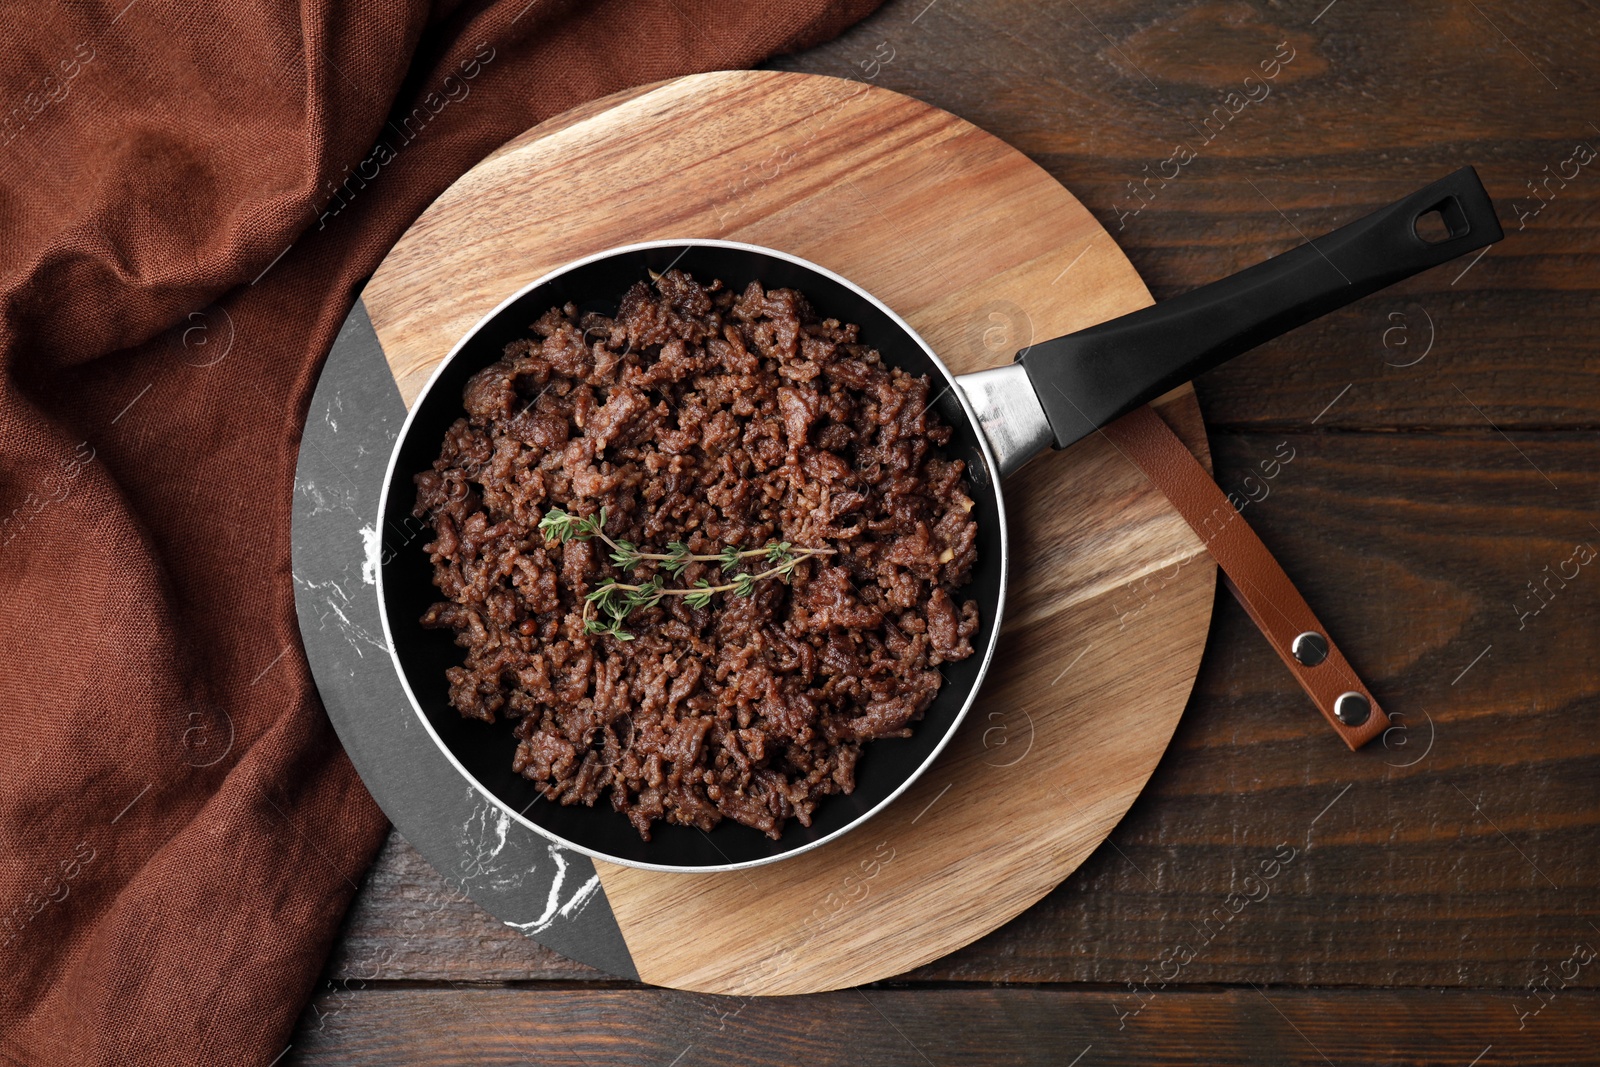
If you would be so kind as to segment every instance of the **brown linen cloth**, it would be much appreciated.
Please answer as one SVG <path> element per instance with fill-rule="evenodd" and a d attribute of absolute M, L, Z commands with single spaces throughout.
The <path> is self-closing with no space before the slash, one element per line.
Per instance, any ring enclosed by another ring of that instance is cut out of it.
<path fill-rule="evenodd" d="M 308 0 L 303 5 L 118 0 L 63 9 L 10 3 L 0 16 L 0 550 L 0 753 L 0 1054 L 21 1064 L 270 1063 L 284 1048 L 354 889 L 384 833 L 384 820 L 356 777 L 317 701 L 294 621 L 289 535 L 293 470 L 314 377 L 357 290 L 409 222 L 458 175 L 499 144 L 546 117 L 625 86 L 700 70 L 742 66 L 829 38 L 876 6 L 877 0 L 714 3 L 703 0 L 411 4 Z M 368 154 L 380 137 L 397 147 L 391 159 Z M 365 182 L 334 188 L 359 167 Z"/>

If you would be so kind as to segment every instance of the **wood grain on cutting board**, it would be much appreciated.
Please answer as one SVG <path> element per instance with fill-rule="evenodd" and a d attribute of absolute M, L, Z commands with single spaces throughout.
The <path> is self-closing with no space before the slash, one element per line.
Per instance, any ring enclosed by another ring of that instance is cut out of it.
<path fill-rule="evenodd" d="M 1125 814 L 1164 750 L 1190 693 L 1208 628 L 1216 573 L 1198 538 L 1130 462 L 1099 436 L 1035 461 L 1005 483 L 1015 565 L 1001 644 L 982 695 L 942 759 L 888 810 L 831 845 L 765 867 L 723 874 L 670 875 L 597 863 L 608 899 L 644 980 L 708 993 L 802 993 L 879 980 L 936 958 L 987 933 L 1031 905 L 1075 869 Z M 912 99 L 860 83 L 784 72 L 714 72 L 630 91 L 528 132 L 480 163 L 427 210 L 380 266 L 362 297 L 408 404 L 457 340 L 506 296 L 568 261 L 625 243 L 672 238 L 723 238 L 765 245 L 805 257 L 864 286 L 906 319 L 958 374 L 1011 361 L 1018 348 L 1149 304 L 1148 292 L 1113 240 L 1070 193 L 1019 152 L 964 121 Z M 1198 408 L 1186 387 L 1159 405 L 1196 454 L 1206 455 Z"/>

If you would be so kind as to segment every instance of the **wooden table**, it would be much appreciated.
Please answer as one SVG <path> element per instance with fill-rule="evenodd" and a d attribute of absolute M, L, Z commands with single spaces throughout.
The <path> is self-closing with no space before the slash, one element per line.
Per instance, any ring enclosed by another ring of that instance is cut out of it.
<path fill-rule="evenodd" d="M 838 41 L 773 65 L 870 81 L 949 109 L 1020 147 L 1076 193 L 1107 225 L 1160 299 L 1274 254 L 1464 164 L 1478 165 L 1509 235 L 1480 259 L 1440 268 L 1268 345 L 1197 382 L 1220 483 L 1249 501 L 1245 509 L 1399 725 L 1355 756 L 1337 742 L 1236 604 L 1220 591 L 1213 633 L 1193 698 L 1166 757 L 1126 820 L 1073 878 L 1012 924 L 939 962 L 867 989 L 776 1001 L 717 998 L 620 983 L 558 956 L 488 918 L 393 835 L 361 890 L 320 988 L 283 1063 L 852 1064 L 1358 1063 L 1529 1064 L 1600 1061 L 1600 794 L 1594 770 L 1600 735 L 1600 566 L 1582 562 L 1600 548 L 1600 365 L 1594 335 L 1600 274 L 1600 68 L 1593 61 L 1600 16 L 1575 4 L 1151 3 L 894 0 Z M 1261 99 L 1260 62 L 1291 55 Z"/>

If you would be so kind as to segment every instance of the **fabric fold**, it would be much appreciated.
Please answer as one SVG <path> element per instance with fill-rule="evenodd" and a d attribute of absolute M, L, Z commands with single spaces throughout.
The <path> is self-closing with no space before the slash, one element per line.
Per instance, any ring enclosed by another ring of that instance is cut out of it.
<path fill-rule="evenodd" d="M 223 4 L 117 0 L 65 10 L 9 7 L 0 76 L 0 582 L 7 606 L 0 627 L 0 1053 L 16 1064 L 269 1063 L 282 1051 L 386 824 L 346 759 L 316 697 L 295 624 L 288 523 L 300 429 L 321 362 L 359 288 L 414 217 L 476 160 L 537 122 L 614 90 L 695 71 L 742 66 L 827 39 L 869 12 L 878 0 L 717 5 L 697 0 L 607 0 L 599 2 Z"/>

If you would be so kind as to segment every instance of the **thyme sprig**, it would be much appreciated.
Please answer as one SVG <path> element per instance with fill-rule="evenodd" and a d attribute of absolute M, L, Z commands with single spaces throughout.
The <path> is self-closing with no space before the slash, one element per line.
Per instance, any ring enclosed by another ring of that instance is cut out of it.
<path fill-rule="evenodd" d="M 734 573 L 730 581 L 714 585 L 703 577 L 687 588 L 667 587 L 659 575 L 639 585 L 608 580 L 586 595 L 583 613 L 584 632 L 591 635 L 608 634 L 623 642 L 635 637 L 621 625 L 635 610 L 655 605 L 663 596 L 682 596 L 690 607 L 707 608 L 715 594 L 729 592 L 742 596 L 752 596 L 756 583 L 771 578 L 787 580 L 798 563 L 813 556 L 833 554 L 837 550 L 825 548 L 796 548 L 790 541 L 772 542 L 759 548 L 743 549 L 731 544 L 717 554 L 696 554 L 682 541 L 669 542 L 666 553 L 640 551 L 632 542 L 605 535 L 606 508 L 586 517 L 575 516 L 558 507 L 549 509 L 539 523 L 540 531 L 558 541 L 599 539 L 611 549 L 610 560 L 621 569 L 630 570 L 649 560 L 677 579 L 692 562 L 718 563 L 722 574 Z M 770 566 L 758 573 L 737 570 L 744 561 L 760 557 Z"/>

